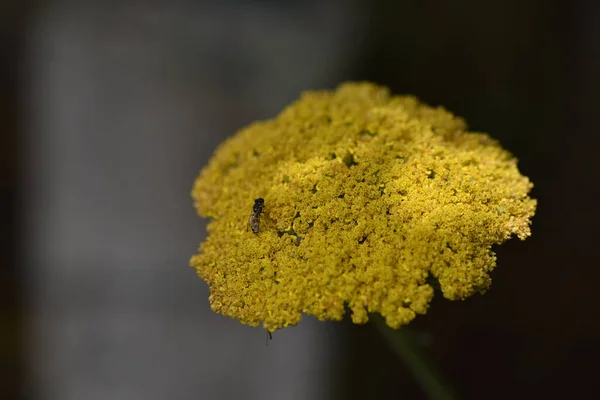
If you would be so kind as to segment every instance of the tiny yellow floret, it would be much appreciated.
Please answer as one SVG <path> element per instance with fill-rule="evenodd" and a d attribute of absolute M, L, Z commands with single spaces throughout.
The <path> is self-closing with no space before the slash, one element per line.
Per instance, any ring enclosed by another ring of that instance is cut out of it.
<path fill-rule="evenodd" d="M 468 132 L 464 121 L 441 108 L 432 108 L 409 96 L 391 96 L 386 88 L 367 83 L 345 83 L 333 91 L 307 92 L 273 119 L 252 124 L 222 143 L 195 182 L 192 193 L 199 216 L 210 218 L 207 237 L 190 263 L 209 285 L 211 309 L 255 327 L 261 323 L 270 331 L 297 324 L 303 312 L 323 320 L 341 320 L 348 308 L 354 323 L 366 323 L 369 313 L 380 313 L 391 328 L 398 328 L 426 311 L 434 293 L 432 284 L 437 283 L 446 299 L 462 299 L 487 289 L 496 260 L 491 248 L 515 235 L 523 240 L 530 235 L 530 224 L 537 202 L 528 196 L 533 184 L 518 172 L 516 159 L 485 133 Z M 265 199 L 257 234 L 247 227 L 257 198 Z"/>

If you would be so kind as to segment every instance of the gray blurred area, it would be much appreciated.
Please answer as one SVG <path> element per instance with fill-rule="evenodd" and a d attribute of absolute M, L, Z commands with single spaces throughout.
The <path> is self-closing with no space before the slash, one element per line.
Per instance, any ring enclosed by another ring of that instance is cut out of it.
<path fill-rule="evenodd" d="M 122 399 L 331 399 L 336 337 L 330 325 L 307 318 L 297 327 L 277 332 L 267 348 L 264 331 L 213 313 L 209 308 L 207 287 L 187 264 L 205 234 L 205 222 L 196 216 L 189 194 L 193 180 L 219 142 L 252 120 L 272 117 L 304 89 L 332 87 L 350 73 L 359 54 L 364 11 L 351 2 L 291 1 L 237 1 L 215 2 L 212 7 L 196 1 L 146 2 L 121 1 L 118 7 L 110 2 L 48 3 L 35 16 L 27 45 L 27 133 L 24 144 L 24 214 L 27 220 L 23 241 L 26 247 L 28 327 L 28 365 L 27 398 L 71 400 Z"/>

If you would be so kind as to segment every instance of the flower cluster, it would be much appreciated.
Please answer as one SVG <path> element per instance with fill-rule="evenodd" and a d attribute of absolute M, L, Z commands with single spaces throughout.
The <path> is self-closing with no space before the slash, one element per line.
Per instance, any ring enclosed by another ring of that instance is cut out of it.
<path fill-rule="evenodd" d="M 462 299 L 488 288 L 496 259 L 491 247 L 516 235 L 522 240 L 530 235 L 530 221 L 537 203 L 527 195 L 533 184 L 517 170 L 517 160 L 486 134 L 468 132 L 463 120 L 440 108 L 432 108 L 409 96 L 391 96 L 386 88 L 367 83 L 345 83 L 334 91 L 307 92 L 273 119 L 254 123 L 222 143 L 195 182 L 192 193 L 199 216 L 210 218 L 207 237 L 190 263 L 210 287 L 211 309 L 257 327 L 261 322 L 271 331 L 298 323 L 303 312 L 323 320 L 341 320 L 348 308 L 354 323 L 365 323 L 369 313 L 380 313 L 394 329 L 410 322 L 416 315 L 425 313 L 433 296 L 435 282 L 447 299 Z M 265 199 L 259 214 L 252 209 L 256 198 Z M 258 225 L 258 234 L 248 227 L 250 216 Z"/>

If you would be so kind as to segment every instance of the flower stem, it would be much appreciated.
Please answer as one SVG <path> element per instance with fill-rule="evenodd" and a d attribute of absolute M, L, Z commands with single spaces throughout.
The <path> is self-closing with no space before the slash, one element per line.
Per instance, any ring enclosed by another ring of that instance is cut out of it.
<path fill-rule="evenodd" d="M 442 379 L 418 348 L 406 327 L 396 330 L 389 328 L 381 316 L 377 315 L 372 317 L 378 329 L 385 338 L 394 352 L 404 363 L 411 371 L 420 387 L 427 395 L 429 399 L 436 400 L 452 400 L 456 399 L 449 388 L 444 384 Z"/>

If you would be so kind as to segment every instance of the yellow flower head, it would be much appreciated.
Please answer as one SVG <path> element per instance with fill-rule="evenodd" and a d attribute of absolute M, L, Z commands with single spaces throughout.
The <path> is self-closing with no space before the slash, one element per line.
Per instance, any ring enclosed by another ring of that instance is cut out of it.
<path fill-rule="evenodd" d="M 522 240 L 530 235 L 530 221 L 537 203 L 527 195 L 533 184 L 517 170 L 517 160 L 486 134 L 467 132 L 465 122 L 441 108 L 430 108 L 413 97 L 391 96 L 386 88 L 367 83 L 346 83 L 334 91 L 307 92 L 274 119 L 251 124 L 223 143 L 197 178 L 192 193 L 199 215 L 210 218 L 207 237 L 190 263 L 211 288 L 210 302 L 213 310 L 253 326 L 262 324 L 271 331 L 298 323 L 303 312 L 324 320 L 341 320 L 348 306 L 354 323 L 366 323 L 369 313 L 381 313 L 390 327 L 398 328 L 426 311 L 434 293 L 431 283 L 436 282 L 447 299 L 462 299 L 488 288 L 496 257 L 490 247 L 516 235 Z"/>

